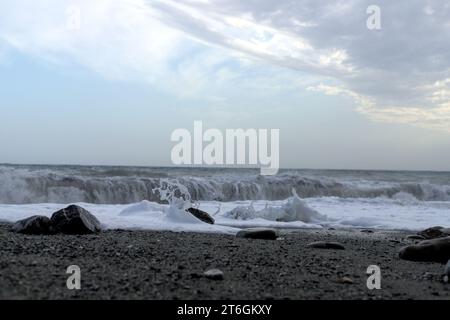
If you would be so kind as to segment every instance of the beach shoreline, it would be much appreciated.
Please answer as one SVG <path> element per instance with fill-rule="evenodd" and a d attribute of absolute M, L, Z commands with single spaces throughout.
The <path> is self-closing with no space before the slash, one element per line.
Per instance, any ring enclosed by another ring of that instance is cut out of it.
<path fill-rule="evenodd" d="M 450 295 L 450 286 L 442 281 L 443 265 L 438 263 L 414 262 L 401 260 L 398 256 L 398 249 L 416 242 L 405 238 L 411 232 L 374 230 L 370 233 L 359 230 L 332 230 L 321 229 L 289 231 L 282 231 L 280 239 L 275 241 L 265 240 L 239 239 L 231 235 L 181 232 L 109 230 L 99 234 L 85 235 L 24 235 L 11 232 L 11 224 L 0 223 L 0 299 L 184 299 L 214 300 L 219 299 L 428 299 L 447 299 Z M 69 265 L 78 265 L 81 271 L 81 290 L 68 290 L 66 284 L 69 275 L 66 271 Z M 372 264 L 381 268 L 381 290 L 369 290 L 366 284 L 368 276 L 367 269 Z M 307 244 L 316 241 L 334 241 L 342 244 L 346 250 L 331 250 L 308 248 Z M 224 272 L 224 280 L 210 280 L 202 274 L 211 268 L 218 268 Z"/>

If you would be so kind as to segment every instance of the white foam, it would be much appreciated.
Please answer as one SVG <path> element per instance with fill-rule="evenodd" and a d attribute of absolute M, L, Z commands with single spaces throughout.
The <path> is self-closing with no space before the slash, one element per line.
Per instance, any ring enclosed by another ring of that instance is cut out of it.
<path fill-rule="evenodd" d="M 217 224 L 211 225 L 201 222 L 185 210 L 193 205 L 190 192 L 200 193 L 201 188 L 193 188 L 184 179 L 182 184 L 175 179 L 160 178 L 150 193 L 146 186 L 145 191 L 155 197 L 158 202 L 144 201 L 128 204 L 96 204 L 81 202 L 76 203 L 93 213 L 107 229 L 136 229 L 226 233 L 234 234 L 239 228 L 250 227 L 302 228 L 318 228 L 325 226 L 352 228 L 408 229 L 417 230 L 436 225 L 448 226 L 450 207 L 450 201 L 446 201 L 448 194 L 446 185 L 439 187 L 425 183 L 403 185 L 406 192 L 398 187 L 386 189 L 386 193 L 375 192 L 373 197 L 333 197 L 317 196 L 300 199 L 294 191 L 293 197 L 283 200 L 247 200 L 223 202 L 206 200 L 196 203 L 199 208 L 214 215 Z M 37 214 L 49 216 L 54 212 L 68 205 L 66 204 L 42 203 L 40 204 L 0 204 L 0 220 L 15 221 Z M 35 199 L 27 193 L 14 193 L 15 187 L 28 188 L 32 185 L 35 190 L 41 190 L 44 195 L 51 190 L 41 178 L 27 186 L 22 185 L 25 180 L 16 178 L 17 169 L 6 168 L 2 171 L 6 179 L 0 179 L 0 197 L 10 197 L 17 200 L 26 200 Z M 55 198 L 64 199 L 70 195 L 77 194 L 70 186 L 59 186 L 57 191 L 65 190 L 64 197 L 60 192 Z M 286 186 L 283 175 L 277 183 L 269 183 L 270 190 L 278 190 L 280 186 Z M 119 199 L 118 195 L 128 192 L 116 187 L 113 199 Z M 321 190 L 321 183 L 313 183 L 311 188 Z M 267 178 L 256 178 L 261 183 L 266 183 Z M 232 190 L 242 190 L 239 186 L 233 185 Z M 138 193 L 129 192 L 134 196 L 143 199 Z M 27 169 L 19 169 L 25 171 L 24 175 L 31 176 Z M 257 194 L 260 189 L 256 186 L 247 190 L 255 189 Z M 441 201 L 431 201 L 436 198 Z M 74 183 L 69 179 L 68 184 Z M 209 187 L 214 190 L 214 186 Z M 60 201 L 66 203 L 70 201 Z"/>
<path fill-rule="evenodd" d="M 408 197 L 402 200 L 396 199 L 390 199 L 382 197 L 372 199 L 358 198 L 346 199 L 335 197 L 324 197 L 307 199 L 307 204 L 324 214 L 328 217 L 327 226 L 344 227 L 348 227 L 384 229 L 415 230 L 419 230 L 433 226 L 439 225 L 448 226 L 450 219 L 450 202 L 446 201 L 415 201 Z"/>
<path fill-rule="evenodd" d="M 277 201 L 241 201 L 229 202 L 203 201 L 199 202 L 199 208 L 212 214 L 216 221 L 216 225 L 210 225 L 199 221 L 183 210 L 169 205 L 146 201 L 125 205 L 104 205 L 84 203 L 76 203 L 93 213 L 107 229 L 134 229 L 180 231 L 234 234 L 238 228 L 253 227 L 298 228 L 321 228 L 321 226 L 331 226 L 339 228 L 407 229 L 412 230 L 418 230 L 437 225 L 447 226 L 450 219 L 450 202 L 403 202 L 393 199 L 380 198 L 372 199 L 345 199 L 334 197 L 301 199 L 302 206 L 321 214 L 310 216 L 304 216 L 304 211 L 298 212 L 295 198 Z M 12 222 L 37 214 L 45 215 L 50 217 L 52 213 L 66 206 L 66 204 L 47 204 L 8 205 L 0 205 L 0 219 Z M 287 221 L 279 218 L 298 216 L 298 221 Z"/>

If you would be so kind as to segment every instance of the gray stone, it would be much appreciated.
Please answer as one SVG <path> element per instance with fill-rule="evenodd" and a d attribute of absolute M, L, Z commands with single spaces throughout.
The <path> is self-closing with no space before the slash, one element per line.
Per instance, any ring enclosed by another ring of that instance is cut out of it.
<path fill-rule="evenodd" d="M 260 239 L 267 240 L 275 240 L 278 238 L 278 234 L 276 230 L 275 229 L 267 228 L 246 228 L 248 229 L 243 229 L 239 231 L 236 235 L 237 238 Z"/>
<path fill-rule="evenodd" d="M 443 238 L 437 238 L 435 239 L 422 241 L 415 245 L 408 246 L 401 249 L 399 253 L 399 256 L 401 259 L 413 261 L 422 261 L 435 262 L 446 263 L 450 258 L 450 237 Z"/>
<path fill-rule="evenodd" d="M 328 242 L 321 241 L 317 242 L 314 242 L 307 245 L 307 247 L 311 248 L 322 249 L 342 250 L 345 250 L 345 247 L 341 244 L 337 242 Z"/>
<path fill-rule="evenodd" d="M 207 212 L 194 208 L 190 208 L 186 210 L 188 212 L 194 216 L 198 219 L 206 223 L 210 224 L 214 224 L 215 222 L 214 218 L 211 217 Z"/>
<path fill-rule="evenodd" d="M 18 221 L 13 225 L 12 229 L 14 232 L 26 234 L 37 234 L 35 235 L 44 234 L 49 234 L 53 233 L 53 230 L 51 221 L 48 217 L 35 215 L 31 217 Z"/>
<path fill-rule="evenodd" d="M 444 275 L 449 276 L 450 278 L 450 259 L 449 259 L 444 269 Z"/>
<path fill-rule="evenodd" d="M 338 282 L 344 284 L 353 284 L 354 282 L 351 278 L 347 277 L 343 277 L 339 279 Z"/>
<path fill-rule="evenodd" d="M 212 269 L 205 271 L 204 274 L 205 277 L 212 280 L 223 280 L 224 278 L 224 274 L 221 270 L 217 269 Z"/>
<path fill-rule="evenodd" d="M 424 237 L 426 239 L 433 239 L 445 237 L 450 236 L 450 228 L 445 228 L 441 226 L 434 226 L 436 227 L 429 228 L 422 231 L 417 234 L 420 235 Z"/>
<path fill-rule="evenodd" d="M 70 205 L 69 207 L 60 210 L 54 213 L 51 218 L 54 230 L 65 234 L 86 234 L 97 233 L 102 230 L 101 225 L 97 218 L 88 211 L 78 206 L 74 205 Z"/>
<path fill-rule="evenodd" d="M 425 237 L 424 237 L 420 235 L 409 235 L 405 238 L 411 240 L 425 240 Z"/>

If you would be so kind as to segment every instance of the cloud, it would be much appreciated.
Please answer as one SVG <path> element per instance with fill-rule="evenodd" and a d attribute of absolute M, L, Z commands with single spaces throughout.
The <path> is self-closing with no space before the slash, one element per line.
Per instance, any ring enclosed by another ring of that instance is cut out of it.
<path fill-rule="evenodd" d="M 367 8 L 373 1 L 347 0 L 330 1 L 318 0 L 280 1 L 276 0 L 117 0 L 77 1 L 76 5 L 80 10 L 80 29 L 67 28 L 68 12 L 74 1 L 35 1 L 17 0 L 1 2 L 0 7 L 0 45 L 56 63 L 75 63 L 91 69 L 107 78 L 148 82 L 185 98 L 206 96 L 212 101 L 221 101 L 231 91 L 260 84 L 278 94 L 285 84 L 289 91 L 293 82 L 299 88 L 309 87 L 321 92 L 350 97 L 356 105 L 355 110 L 375 121 L 409 124 L 422 127 L 449 131 L 450 27 L 448 20 L 450 4 L 439 0 L 411 0 L 407 2 L 379 0 L 382 30 L 368 30 L 366 26 Z"/>
<path fill-rule="evenodd" d="M 321 92 L 327 95 L 334 96 L 343 96 L 351 98 L 357 106 L 356 110 L 360 113 L 366 116 L 373 121 L 389 123 L 396 123 L 412 125 L 423 128 L 429 128 L 448 132 L 450 133 L 450 97 L 448 88 L 441 89 L 442 86 L 450 83 L 450 79 L 447 79 L 442 82 L 437 82 L 434 86 L 437 91 L 432 92 L 429 100 L 442 102 L 431 108 L 415 107 L 389 106 L 380 107 L 375 103 L 373 98 L 367 97 L 347 89 L 335 86 L 330 86 L 322 84 L 315 86 L 308 87 L 309 91 Z"/>

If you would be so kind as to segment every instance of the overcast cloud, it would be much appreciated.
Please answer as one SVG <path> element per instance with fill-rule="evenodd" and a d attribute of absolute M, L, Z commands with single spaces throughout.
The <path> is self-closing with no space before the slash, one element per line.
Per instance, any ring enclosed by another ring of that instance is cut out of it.
<path fill-rule="evenodd" d="M 265 64 L 279 68 L 270 81 L 256 77 L 252 81 L 264 81 L 269 88 L 280 88 L 280 80 L 286 85 L 330 95 L 346 96 L 353 100 L 355 110 L 375 121 L 410 124 L 421 127 L 450 131 L 450 3 L 445 1 L 367 1 L 351 0 L 335 1 L 313 0 L 284 1 L 276 0 L 189 0 L 165 1 L 141 0 L 53 1 L 49 0 L 31 1 L 18 0 L 0 2 L 0 59 L 5 63 L 8 59 L 8 51 L 15 50 L 58 64 L 76 63 L 91 69 L 108 78 L 143 81 L 171 90 L 182 96 L 199 95 L 208 90 L 211 100 L 221 100 L 220 93 L 231 79 L 236 83 L 246 81 L 245 71 Z M 366 26 L 367 6 L 377 4 L 381 10 L 381 30 L 369 30 Z M 80 29 L 73 30 L 66 25 L 73 7 L 80 9 Z M 296 72 L 282 73 L 287 70 Z"/>

